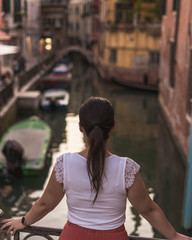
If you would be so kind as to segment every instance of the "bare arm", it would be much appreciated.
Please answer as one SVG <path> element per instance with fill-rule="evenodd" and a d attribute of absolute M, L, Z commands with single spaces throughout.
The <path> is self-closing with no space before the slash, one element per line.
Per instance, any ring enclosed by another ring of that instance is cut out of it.
<path fill-rule="evenodd" d="M 62 199 L 64 195 L 63 186 L 63 184 L 57 183 L 55 175 L 55 171 L 53 170 L 47 186 L 42 196 L 35 203 L 32 207 L 30 211 L 26 214 L 26 221 L 27 225 L 30 225 L 36 222 L 42 218 L 48 213 L 55 208 Z M 21 222 L 21 218 L 17 218 L 19 219 L 5 219 L 1 221 L 0 222 L 0 223 L 4 223 L 3 228 L 2 226 L 1 230 L 9 226 L 8 232 L 9 234 L 12 229 L 14 234 L 17 230 L 19 230 L 25 228 L 25 227 Z"/>
<path fill-rule="evenodd" d="M 192 240 L 192 238 L 182 235 L 176 232 L 172 225 L 168 221 L 160 207 L 151 199 L 147 191 L 144 183 L 140 174 L 138 173 L 135 178 L 134 184 L 128 189 L 127 190 L 127 196 L 130 202 L 133 206 L 150 224 L 169 240 L 180 240 L 178 239 L 184 240 L 188 240 L 186 239 Z"/>

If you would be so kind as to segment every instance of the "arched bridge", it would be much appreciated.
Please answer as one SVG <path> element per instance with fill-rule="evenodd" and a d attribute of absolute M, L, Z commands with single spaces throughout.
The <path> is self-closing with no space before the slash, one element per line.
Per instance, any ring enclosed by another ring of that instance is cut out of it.
<path fill-rule="evenodd" d="M 73 46 L 69 46 L 65 48 L 59 50 L 57 54 L 57 57 L 58 59 L 63 57 L 65 55 L 71 52 L 77 52 L 81 54 L 86 58 L 88 62 L 93 63 L 94 61 L 93 53 L 91 51 L 79 46 L 71 45 Z"/>

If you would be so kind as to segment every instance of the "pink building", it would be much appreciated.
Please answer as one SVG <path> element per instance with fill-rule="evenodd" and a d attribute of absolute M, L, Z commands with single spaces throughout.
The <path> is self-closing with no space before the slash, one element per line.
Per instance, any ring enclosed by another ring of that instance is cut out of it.
<path fill-rule="evenodd" d="M 0 28 L 3 28 L 5 25 L 3 19 L 3 13 L 2 4 L 2 0 L 0 0 Z"/>
<path fill-rule="evenodd" d="M 160 91 L 159 98 L 162 111 L 171 131 L 170 131 L 183 158 L 185 163 L 188 155 L 191 115 L 191 105 L 190 100 L 192 97 L 192 1 L 188 0 L 183 1 L 181 0 L 167 0 L 165 5 L 163 18 L 162 19 L 162 41 L 160 71 Z"/>

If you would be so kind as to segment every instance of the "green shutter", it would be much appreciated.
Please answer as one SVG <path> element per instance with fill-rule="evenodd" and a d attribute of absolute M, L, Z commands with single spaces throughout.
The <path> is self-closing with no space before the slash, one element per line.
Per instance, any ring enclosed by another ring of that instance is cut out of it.
<path fill-rule="evenodd" d="M 17 22 L 21 22 L 22 18 L 21 17 L 21 0 L 14 0 L 14 21 Z"/>
<path fill-rule="evenodd" d="M 3 10 L 5 13 L 9 13 L 10 11 L 10 0 L 3 0 L 2 4 L 3 2 Z"/>
<path fill-rule="evenodd" d="M 25 16 L 27 16 L 27 0 L 25 0 L 24 5 Z"/>

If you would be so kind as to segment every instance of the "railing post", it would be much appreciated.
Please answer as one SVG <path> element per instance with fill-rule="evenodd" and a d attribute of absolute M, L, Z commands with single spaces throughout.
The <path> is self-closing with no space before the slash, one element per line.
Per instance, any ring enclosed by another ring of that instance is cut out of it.
<path fill-rule="evenodd" d="M 20 239 L 19 236 L 20 234 L 19 233 L 21 232 L 17 231 L 14 236 L 14 240 L 19 240 Z"/>
<path fill-rule="evenodd" d="M 183 215 L 183 226 L 185 229 L 189 229 L 192 228 L 192 113 L 191 115 L 191 121 L 190 132 L 189 149 L 188 160 L 186 172 L 185 192 L 184 198 Z"/>
<path fill-rule="evenodd" d="M 4 213 L 2 209 L 0 209 L 0 219 L 4 214 Z"/>

